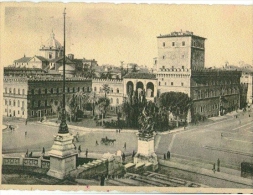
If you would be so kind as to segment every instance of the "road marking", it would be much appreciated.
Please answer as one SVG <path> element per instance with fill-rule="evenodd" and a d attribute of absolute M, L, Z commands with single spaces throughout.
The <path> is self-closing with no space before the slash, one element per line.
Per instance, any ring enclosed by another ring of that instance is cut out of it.
<path fill-rule="evenodd" d="M 253 142 L 241 140 L 237 139 L 233 139 L 225 137 L 223 138 L 225 139 L 233 141 L 242 142 L 253 144 Z"/>
<path fill-rule="evenodd" d="M 239 127 L 232 129 L 232 131 L 234 131 L 241 128 L 250 124 L 252 124 L 252 121 L 248 123 Z"/>

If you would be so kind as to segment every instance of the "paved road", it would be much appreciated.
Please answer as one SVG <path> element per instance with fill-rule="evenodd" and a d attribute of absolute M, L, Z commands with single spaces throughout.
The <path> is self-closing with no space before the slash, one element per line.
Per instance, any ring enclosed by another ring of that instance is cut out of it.
<path fill-rule="evenodd" d="M 236 118 L 227 115 L 226 120 L 218 121 L 191 127 L 185 130 L 172 133 L 165 133 L 157 135 L 155 139 L 155 146 L 157 154 L 163 154 L 170 150 L 173 156 L 180 158 L 190 159 L 203 162 L 212 163 L 217 163 L 217 159 L 219 158 L 221 162 L 221 166 L 226 166 L 232 168 L 239 169 L 241 161 L 253 162 L 253 113 L 250 118 L 247 113 Z M 53 137 L 57 134 L 58 128 L 42 124 L 35 122 L 31 122 L 26 125 L 23 121 L 14 121 L 10 123 L 17 125 L 16 131 L 3 131 L 3 153 L 20 152 L 26 152 L 26 148 L 30 151 L 42 151 L 42 147 L 45 147 L 47 152 L 53 144 Z M 102 131 L 79 131 L 80 136 L 79 140 L 76 144 L 77 148 L 80 144 L 83 151 L 85 151 L 87 147 L 90 152 L 95 152 L 102 153 L 109 152 L 113 153 L 119 150 L 121 150 L 129 154 L 131 154 L 133 150 L 137 151 L 137 138 L 135 133 L 129 132 L 123 130 L 120 134 L 112 131 L 100 130 Z M 110 139 L 117 139 L 114 145 L 107 146 L 100 144 L 101 138 L 107 137 Z M 122 148 L 125 142 L 127 146 L 126 150 Z M 76 131 L 69 129 L 75 135 Z M 99 142 L 99 146 L 96 146 L 96 140 Z M 25 136 L 25 130 L 27 130 L 27 136 Z M 221 138 L 221 132 L 223 136 Z"/>
<path fill-rule="evenodd" d="M 240 163 L 244 161 L 249 162 L 253 162 L 253 117 L 249 117 L 249 114 L 244 114 L 244 116 L 242 115 L 238 118 L 230 117 L 229 116 L 227 120 L 219 121 L 209 124 L 170 134 L 166 134 L 161 136 L 159 146 L 158 144 L 157 151 L 159 153 L 164 153 L 169 150 L 170 150 L 173 156 L 189 159 L 196 160 L 209 163 L 217 163 L 217 159 L 219 158 L 221 162 L 221 166 L 226 166 L 234 168 L 239 169 Z"/>

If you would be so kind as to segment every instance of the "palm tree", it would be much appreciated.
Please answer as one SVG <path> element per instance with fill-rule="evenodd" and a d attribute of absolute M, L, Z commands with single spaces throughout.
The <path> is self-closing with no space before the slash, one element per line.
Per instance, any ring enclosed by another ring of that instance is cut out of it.
<path fill-rule="evenodd" d="M 91 103 L 92 103 L 92 112 L 94 117 L 95 104 L 98 100 L 98 98 L 97 94 L 93 91 L 89 93 L 91 94 L 88 95 L 88 100 L 87 101 Z"/>
<path fill-rule="evenodd" d="M 76 100 L 80 110 L 81 110 L 81 107 L 83 112 L 83 105 L 84 101 L 83 101 L 86 97 L 87 95 L 81 90 L 75 93 Z"/>
<path fill-rule="evenodd" d="M 107 84 L 103 84 L 102 87 L 102 89 L 105 93 L 105 97 L 106 99 L 106 94 L 109 93 L 110 89 L 109 85 Z"/>

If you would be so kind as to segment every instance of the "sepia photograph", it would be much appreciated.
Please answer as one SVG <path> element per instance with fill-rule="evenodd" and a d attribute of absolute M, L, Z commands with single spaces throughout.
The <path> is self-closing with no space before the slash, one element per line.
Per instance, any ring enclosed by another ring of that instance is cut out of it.
<path fill-rule="evenodd" d="M 252 192 L 253 184 L 253 42 L 252 34 L 253 10 L 252 5 L 224 5 L 150 4 L 76 3 L 1 3 L 1 35 L 2 99 L 1 189 L 85 190 L 97 190 L 106 192 L 158 192 L 162 193 L 217 192 Z"/>

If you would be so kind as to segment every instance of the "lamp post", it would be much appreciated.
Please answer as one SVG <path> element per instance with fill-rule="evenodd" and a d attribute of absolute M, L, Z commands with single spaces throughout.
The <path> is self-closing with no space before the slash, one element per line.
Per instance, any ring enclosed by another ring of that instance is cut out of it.
<path fill-rule="evenodd" d="M 63 86 L 62 84 L 63 88 L 62 100 L 63 102 L 62 101 L 62 106 L 61 123 L 60 124 L 58 133 L 61 134 L 65 134 L 69 133 L 68 128 L 66 121 L 66 117 L 65 102 L 65 21 L 66 11 L 66 7 L 64 10 L 63 16 L 64 14 L 64 37 L 63 54 Z"/>

